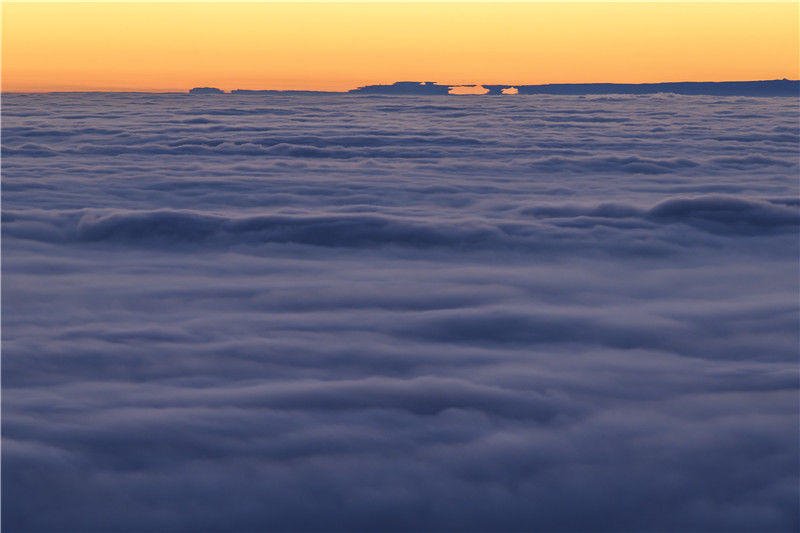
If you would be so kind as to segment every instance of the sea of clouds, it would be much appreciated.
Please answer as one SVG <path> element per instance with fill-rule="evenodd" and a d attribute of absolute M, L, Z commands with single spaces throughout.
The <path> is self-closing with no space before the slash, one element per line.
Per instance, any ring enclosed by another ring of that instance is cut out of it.
<path fill-rule="evenodd" d="M 797 99 L 694 96 L 484 97 L 232 96 L 64 94 L 2 96 L 2 518 L 5 531 L 237 531 L 509 531 L 794 531 L 798 529 L 798 300 L 800 112 Z"/>

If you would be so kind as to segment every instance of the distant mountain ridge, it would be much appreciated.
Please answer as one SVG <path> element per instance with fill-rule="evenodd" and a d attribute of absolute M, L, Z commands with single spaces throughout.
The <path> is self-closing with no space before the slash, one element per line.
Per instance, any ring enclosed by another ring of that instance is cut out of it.
<path fill-rule="evenodd" d="M 788 96 L 800 97 L 800 80 L 778 79 L 774 80 L 705 82 L 669 82 L 630 84 L 620 83 L 580 83 L 525 85 L 503 84 L 477 84 L 473 85 L 441 84 L 435 82 L 399 81 L 389 85 L 382 84 L 362 86 L 348 91 L 260 90 L 237 89 L 227 93 L 215 87 L 197 87 L 190 90 L 189 94 L 282 95 L 348 94 L 363 95 L 452 95 L 451 90 L 458 87 L 477 88 L 482 87 L 488 91 L 486 95 L 509 95 L 513 93 L 521 95 L 546 94 L 561 95 L 581 95 L 622 94 L 635 95 L 665 93 L 689 95 L 738 96 Z"/>

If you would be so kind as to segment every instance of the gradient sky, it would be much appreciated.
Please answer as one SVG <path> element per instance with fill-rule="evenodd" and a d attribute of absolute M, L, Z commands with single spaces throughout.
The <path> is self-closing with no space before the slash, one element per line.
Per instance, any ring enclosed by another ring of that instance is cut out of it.
<path fill-rule="evenodd" d="M 798 2 L 715 2 L 685 3 L 593 2 L 511 3 L 469 2 L 230 3 L 102 2 L 88 3 L 2 2 L 2 91 L 114 90 L 183 91 L 194 86 L 209 85 L 223 88 L 344 90 L 368 83 L 390 83 L 397 80 L 430 80 L 449 83 L 510 83 L 707 81 L 800 78 L 798 46 Z"/>

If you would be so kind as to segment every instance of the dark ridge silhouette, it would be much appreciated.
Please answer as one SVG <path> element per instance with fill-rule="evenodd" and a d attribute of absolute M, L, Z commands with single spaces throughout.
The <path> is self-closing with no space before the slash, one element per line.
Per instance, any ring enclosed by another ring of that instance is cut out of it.
<path fill-rule="evenodd" d="M 325 91 L 303 90 L 258 90 L 237 89 L 230 91 L 230 94 L 239 95 L 307 95 L 330 94 L 342 94 L 337 91 Z"/>
<path fill-rule="evenodd" d="M 513 84 L 441 85 L 430 82 L 397 82 L 392 85 L 373 85 L 361 87 L 348 92 L 354 94 L 447 94 L 452 87 L 482 86 L 490 91 L 486 95 L 502 95 L 504 91 L 515 87 L 520 95 L 529 94 L 583 95 L 600 94 L 647 94 L 666 93 L 690 95 L 737 96 L 800 96 L 800 81 L 783 79 L 781 80 L 711 82 L 672 82 L 633 84 L 609 83 L 522 85 Z"/>
<path fill-rule="evenodd" d="M 781 80 L 706 82 L 671 82 L 632 84 L 614 83 L 550 84 L 539 85 L 493 84 L 459 85 L 439 84 L 435 82 L 399 81 L 389 85 L 367 85 L 344 92 L 303 90 L 259 90 L 237 89 L 227 94 L 245 95 L 309 95 L 332 94 L 382 95 L 449 95 L 452 88 L 482 86 L 490 91 L 486 95 L 504 95 L 508 89 L 516 89 L 520 95 L 548 94 L 559 95 L 589 95 L 612 94 L 640 95 L 662 93 L 689 95 L 733 96 L 759 96 L 768 97 L 779 96 L 800 97 L 800 80 L 779 79 Z M 189 94 L 226 94 L 222 89 L 211 87 L 197 87 L 190 90 Z"/>
<path fill-rule="evenodd" d="M 485 84 L 482 86 L 490 91 L 486 95 L 502 95 L 504 89 L 509 89 L 507 88 L 515 87 L 519 88 L 521 86 L 513 85 L 487 85 Z"/>
<path fill-rule="evenodd" d="M 530 85 L 514 85 L 518 90 L 520 94 L 549 94 L 572 95 L 607 94 L 644 94 L 667 93 L 690 95 L 743 96 L 800 96 L 800 81 L 783 79 L 781 80 L 743 81 L 709 82 L 677 82 L 630 84 L 606 83 Z M 499 94 L 502 89 L 512 87 L 495 85 L 491 86 L 483 85 L 491 90 L 489 94 Z"/>
<path fill-rule="evenodd" d="M 348 93 L 355 94 L 417 95 L 447 95 L 452 86 L 448 85 L 440 85 L 433 82 L 400 81 L 390 85 L 370 85 L 361 87 L 348 91 Z"/>
<path fill-rule="evenodd" d="M 199 95 L 208 94 L 224 94 L 223 90 L 213 87 L 195 87 L 188 92 L 191 94 L 201 94 Z"/>

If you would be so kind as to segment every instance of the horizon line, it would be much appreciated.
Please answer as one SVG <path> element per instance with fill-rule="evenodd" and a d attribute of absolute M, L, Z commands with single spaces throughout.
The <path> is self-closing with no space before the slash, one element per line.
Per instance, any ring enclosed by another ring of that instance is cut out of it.
<path fill-rule="evenodd" d="M 391 86 L 397 83 L 431 83 L 437 86 L 453 88 L 461 87 L 472 88 L 491 86 L 518 87 L 577 86 L 606 85 L 639 86 L 669 84 L 702 83 L 746 83 L 782 81 L 791 82 L 800 82 L 800 79 L 782 78 L 739 80 L 724 80 L 720 81 L 698 80 L 665 81 L 653 82 L 615 82 L 611 81 L 597 82 L 554 82 L 533 84 L 519 83 L 467 83 L 446 83 L 412 80 L 399 80 L 389 83 L 383 83 L 359 85 L 347 90 L 291 89 L 251 88 L 236 87 L 236 89 L 224 90 L 211 85 L 198 85 L 189 88 L 163 91 L 140 89 L 85 89 L 10 91 L 0 90 L 0 94 L 48 94 L 71 93 L 113 93 L 128 94 L 132 93 L 143 94 L 188 94 L 193 89 L 203 88 L 216 89 L 225 94 L 229 94 L 233 91 L 263 91 L 286 92 L 305 92 L 339 94 L 348 94 L 352 91 L 363 87 L 382 86 Z"/>

